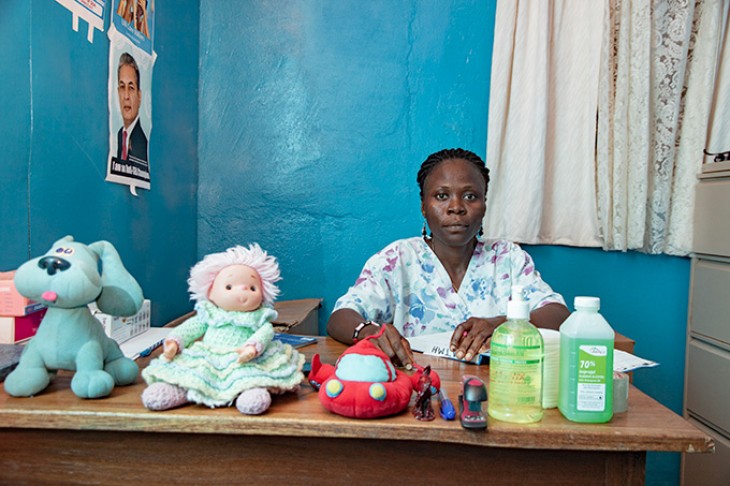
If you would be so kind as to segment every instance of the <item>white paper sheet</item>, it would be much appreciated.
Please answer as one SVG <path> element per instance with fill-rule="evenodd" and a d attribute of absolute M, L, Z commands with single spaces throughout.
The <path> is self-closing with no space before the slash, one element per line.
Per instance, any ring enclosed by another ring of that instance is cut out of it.
<path fill-rule="evenodd" d="M 618 350 L 614 350 L 614 371 L 626 372 L 645 367 L 654 367 L 659 365 L 659 363 L 639 357 L 624 351 Z"/>
<path fill-rule="evenodd" d="M 130 339 L 119 346 L 126 357 L 133 359 L 146 355 L 153 351 L 157 347 L 161 345 L 166 337 L 173 328 L 154 327 L 141 334 Z"/>
<path fill-rule="evenodd" d="M 453 333 L 449 330 L 448 332 L 438 333 L 406 338 L 409 342 L 412 350 L 418 352 L 428 355 L 445 357 L 446 358 L 464 362 L 469 362 L 475 364 L 488 364 L 489 353 L 479 354 L 470 361 L 457 358 L 454 353 L 450 351 L 450 342 Z"/>

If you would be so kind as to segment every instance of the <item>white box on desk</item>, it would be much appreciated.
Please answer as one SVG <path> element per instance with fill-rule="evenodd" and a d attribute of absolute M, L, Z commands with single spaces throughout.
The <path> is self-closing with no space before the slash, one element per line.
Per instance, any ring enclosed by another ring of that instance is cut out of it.
<path fill-rule="evenodd" d="M 108 314 L 102 313 L 94 303 L 90 303 L 89 307 L 92 313 L 101 323 L 107 335 L 111 337 L 120 344 L 136 336 L 145 332 L 150 328 L 151 316 L 151 303 L 149 299 L 145 299 L 139 312 L 133 316 L 125 317 L 112 316 Z"/>

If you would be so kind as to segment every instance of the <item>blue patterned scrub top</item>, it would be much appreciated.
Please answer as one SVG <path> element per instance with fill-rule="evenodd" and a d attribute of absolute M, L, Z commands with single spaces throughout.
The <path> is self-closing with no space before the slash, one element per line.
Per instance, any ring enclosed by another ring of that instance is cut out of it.
<path fill-rule="evenodd" d="M 408 337 L 454 330 L 456 326 L 471 317 L 492 317 L 506 314 L 512 285 L 522 285 L 531 311 L 551 303 L 565 304 L 564 299 L 541 279 L 530 256 L 516 244 L 505 240 L 478 241 L 458 293 L 454 289 L 448 274 L 436 255 L 421 237 L 413 237 L 393 242 L 368 260 L 355 284 L 336 302 L 334 310 L 348 308 L 357 311 L 366 319 L 381 323 L 393 323 L 403 336 Z"/>

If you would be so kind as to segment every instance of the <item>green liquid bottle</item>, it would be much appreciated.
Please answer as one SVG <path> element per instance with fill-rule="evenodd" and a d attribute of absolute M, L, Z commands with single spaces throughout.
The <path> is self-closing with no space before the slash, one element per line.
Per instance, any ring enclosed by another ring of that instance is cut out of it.
<path fill-rule="evenodd" d="M 600 299 L 595 297 L 576 297 L 574 303 L 575 310 L 560 327 L 560 370 L 558 407 L 563 416 L 574 422 L 597 423 L 609 422 L 613 414 L 613 378 L 614 332 L 608 323 L 598 312 L 600 305 Z"/>
<path fill-rule="evenodd" d="M 523 297 L 522 287 L 514 286 L 512 290 L 512 300 L 508 303 L 507 320 L 494 331 L 491 343 L 488 415 L 501 421 L 517 423 L 531 423 L 540 421 L 543 417 L 542 398 L 542 374 L 544 347 L 542 335 L 529 321 L 529 308 Z"/>

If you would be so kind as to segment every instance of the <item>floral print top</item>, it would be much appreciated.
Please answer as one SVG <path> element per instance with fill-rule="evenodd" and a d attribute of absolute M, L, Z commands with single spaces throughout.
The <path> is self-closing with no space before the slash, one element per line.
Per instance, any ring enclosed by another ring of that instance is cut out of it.
<path fill-rule="evenodd" d="M 516 244 L 505 240 L 478 241 L 459 290 L 455 290 L 448 274 L 436 255 L 420 236 L 393 242 L 368 260 L 355 284 L 336 302 L 334 310 L 349 308 L 357 311 L 366 319 L 381 323 L 393 323 L 403 336 L 408 337 L 450 331 L 470 317 L 492 317 L 506 314 L 512 285 L 523 285 L 525 298 L 529 304 L 531 311 L 550 303 L 565 304 L 565 300 L 541 279 L 530 256 Z"/>

